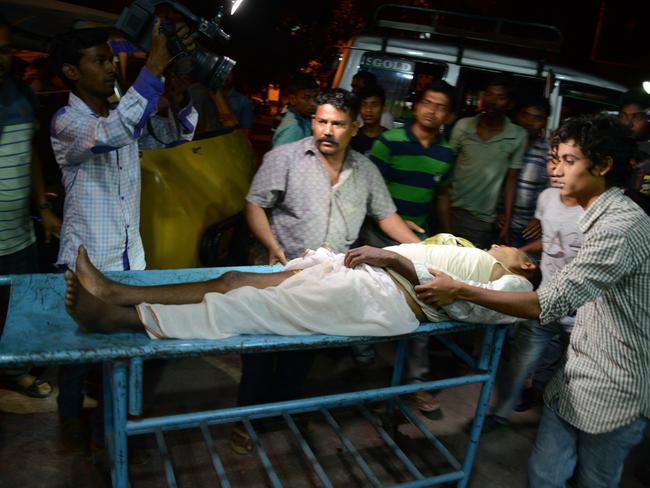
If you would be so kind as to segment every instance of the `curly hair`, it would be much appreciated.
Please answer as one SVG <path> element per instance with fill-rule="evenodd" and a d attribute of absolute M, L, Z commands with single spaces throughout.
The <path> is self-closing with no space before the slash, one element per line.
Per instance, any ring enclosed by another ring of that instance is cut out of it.
<path fill-rule="evenodd" d="M 589 161 L 588 166 L 589 171 L 593 174 L 595 167 L 605 164 L 608 158 L 612 158 L 612 168 L 605 176 L 606 187 L 619 186 L 624 186 L 632 170 L 630 163 L 637 151 L 637 146 L 630 130 L 613 117 L 604 115 L 596 115 L 594 116 L 582 116 L 567 119 L 551 136 L 551 149 L 555 154 L 560 143 L 574 142 Z"/>
<path fill-rule="evenodd" d="M 353 121 L 357 119 L 359 112 L 360 103 L 358 98 L 353 94 L 347 90 L 339 88 L 327 89 L 320 92 L 316 98 L 316 105 L 318 106 L 328 104 L 333 106 L 337 109 L 347 112 L 350 117 Z"/>

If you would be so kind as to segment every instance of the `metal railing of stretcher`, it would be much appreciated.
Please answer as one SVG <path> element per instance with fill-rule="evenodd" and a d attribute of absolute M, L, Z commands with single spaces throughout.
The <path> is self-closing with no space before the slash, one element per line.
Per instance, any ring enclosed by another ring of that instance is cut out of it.
<path fill-rule="evenodd" d="M 284 423 L 305 461 L 324 487 L 336 486 L 318 457 L 324 454 L 310 445 L 296 419 L 306 414 L 319 418 L 330 428 L 364 477 L 364 485 L 376 487 L 383 486 L 418 487 L 454 482 L 460 487 L 467 487 L 506 331 L 502 326 L 485 326 L 480 356 L 476 361 L 450 340 L 449 334 L 477 327 L 457 322 L 424 323 L 412 334 L 397 337 L 289 336 L 238 336 L 223 340 L 149 340 L 144 333 L 82 334 L 65 311 L 62 300 L 64 285 L 62 275 L 25 275 L 0 278 L 0 286 L 11 286 L 8 315 L 0 339 L 0 366 L 98 362 L 103 362 L 105 436 L 114 487 L 129 487 L 127 440 L 129 436 L 153 434 L 158 445 L 168 486 L 175 487 L 178 483 L 173 460 L 166 439 L 166 433 L 184 429 L 199 429 L 220 486 L 231 487 L 226 464 L 219 453 L 209 427 L 213 425 L 240 423 L 248 433 L 271 486 L 285 486 L 277 472 L 254 424 L 256 420 L 274 418 Z M 337 347 L 399 339 L 390 386 L 365 390 L 266 404 L 137 419 L 128 419 L 142 414 L 143 376 L 143 361 L 147 359 L 219 354 Z M 474 383 L 482 384 L 464 455 L 459 459 L 430 431 L 425 422 L 405 404 L 401 397 L 420 391 L 431 391 Z M 474 372 L 468 375 L 405 385 L 400 385 L 407 351 L 407 337 L 432 335 L 466 363 Z M 388 450 L 402 467 L 397 478 L 389 480 L 375 472 L 369 459 L 345 432 L 337 418 L 340 409 L 353 410 L 374 428 Z M 133 284 L 150 284 L 195 281 L 213 278 L 230 269 L 260 272 L 269 270 L 268 266 L 244 268 L 173 270 L 117 273 L 112 277 Z M 390 419 L 400 416 L 422 436 L 429 450 L 417 455 L 440 455 L 446 467 L 433 470 L 414 461 L 409 450 L 399 438 L 399 430 Z M 376 413 L 379 403 L 388 415 Z"/>

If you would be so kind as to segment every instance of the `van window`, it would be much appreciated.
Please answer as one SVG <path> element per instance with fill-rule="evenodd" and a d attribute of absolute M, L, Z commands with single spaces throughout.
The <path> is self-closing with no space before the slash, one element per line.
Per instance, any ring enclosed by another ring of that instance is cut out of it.
<path fill-rule="evenodd" d="M 573 116 L 585 114 L 595 114 L 605 111 L 618 111 L 621 93 L 616 91 L 575 82 L 570 82 L 562 81 L 560 87 L 560 95 L 562 98 L 562 108 L 560 116 L 560 121 Z"/>
<path fill-rule="evenodd" d="M 410 59 L 388 56 L 378 53 L 367 52 L 362 57 L 359 70 L 365 70 L 374 74 L 377 78 L 378 83 L 386 90 L 386 110 L 392 114 L 397 124 L 403 123 L 412 116 L 412 105 L 416 93 L 424 88 L 429 83 L 443 78 L 447 68 L 444 63 L 423 63 Z"/>
<path fill-rule="evenodd" d="M 457 86 L 457 105 L 459 113 L 459 118 L 473 116 L 480 110 L 481 96 L 486 84 L 499 73 L 495 71 L 463 67 L 460 71 Z M 529 94 L 534 93 L 543 94 L 545 83 L 545 79 L 510 74 L 513 80 L 515 86 L 513 111 L 515 109 L 517 100 L 524 94 Z"/>

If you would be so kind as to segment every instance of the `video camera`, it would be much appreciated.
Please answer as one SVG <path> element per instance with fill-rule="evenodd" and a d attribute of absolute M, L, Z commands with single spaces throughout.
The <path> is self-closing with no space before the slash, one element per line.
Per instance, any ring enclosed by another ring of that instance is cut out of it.
<path fill-rule="evenodd" d="M 156 15 L 156 7 L 165 4 L 177 11 L 196 25 L 196 31 L 192 35 L 196 38 L 196 33 L 200 34 L 211 40 L 217 40 L 228 41 L 231 37 L 221 29 L 220 24 L 223 14 L 223 6 L 220 7 L 214 19 L 209 20 L 196 16 L 183 5 L 173 0 L 137 0 L 129 7 L 125 7 L 117 21 L 114 27 L 140 48 L 147 52 L 151 49 L 151 34 Z M 197 80 L 211 90 L 215 91 L 221 87 L 236 63 L 228 57 L 217 55 L 198 46 L 192 53 L 186 51 L 182 42 L 176 35 L 174 23 L 166 19 L 161 19 L 160 28 L 167 38 L 167 45 L 173 60 L 173 64 L 180 67 L 182 59 L 189 59 L 193 67 Z"/>

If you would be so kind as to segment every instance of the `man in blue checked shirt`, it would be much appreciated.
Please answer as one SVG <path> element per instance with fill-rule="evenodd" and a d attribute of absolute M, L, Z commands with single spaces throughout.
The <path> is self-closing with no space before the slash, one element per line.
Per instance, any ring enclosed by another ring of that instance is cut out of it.
<path fill-rule="evenodd" d="M 83 243 L 92 259 L 102 271 L 145 269 L 144 251 L 139 231 L 141 178 L 138 149 L 175 145 L 192 139 L 198 117 L 186 89 L 177 82 L 173 85 L 171 106 L 166 117 L 157 113 L 157 103 L 164 90 L 163 72 L 171 59 L 165 35 L 159 31 L 160 20 L 156 20 L 152 35 L 152 47 L 146 62 L 132 86 L 115 106 L 107 101 L 114 93 L 116 73 L 107 33 L 99 29 L 74 30 L 58 36 L 52 42 L 50 55 L 53 69 L 71 89 L 68 104 L 54 115 L 51 126 L 51 141 L 55 157 L 61 169 L 66 194 L 60 248 L 57 264 L 74 268 L 77 247 Z M 72 435 L 72 439 L 66 439 L 66 422 L 71 424 L 70 431 L 75 432 L 81 412 L 84 366 L 60 367 L 59 381 L 60 393 L 58 400 L 65 445 L 75 450 L 87 448 Z M 187 25 L 178 24 L 176 34 L 189 51 L 195 47 Z"/>

